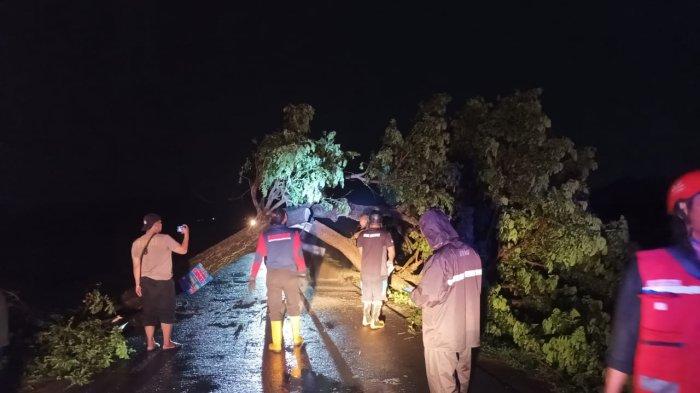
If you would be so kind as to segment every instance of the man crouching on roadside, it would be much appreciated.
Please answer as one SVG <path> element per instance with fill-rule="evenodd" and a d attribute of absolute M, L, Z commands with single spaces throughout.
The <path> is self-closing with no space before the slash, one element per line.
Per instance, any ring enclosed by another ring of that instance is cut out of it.
<path fill-rule="evenodd" d="M 154 341 L 155 326 L 160 323 L 163 335 L 163 349 L 175 349 L 180 345 L 171 340 L 172 330 L 172 325 L 175 321 L 175 287 L 172 278 L 172 252 L 182 255 L 187 254 L 189 242 L 189 228 L 185 225 L 181 226 L 184 238 L 181 244 L 168 235 L 162 234 L 162 220 L 159 215 L 151 213 L 144 217 L 142 230 L 146 233 L 133 242 L 131 251 L 133 264 L 133 272 L 135 283 L 135 291 L 138 296 L 143 298 L 143 307 L 142 316 L 147 342 L 147 350 L 151 351 L 161 346 Z"/>

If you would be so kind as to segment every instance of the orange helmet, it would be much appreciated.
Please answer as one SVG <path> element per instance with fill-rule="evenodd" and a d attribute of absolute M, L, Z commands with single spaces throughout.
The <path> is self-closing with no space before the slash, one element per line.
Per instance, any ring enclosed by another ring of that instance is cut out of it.
<path fill-rule="evenodd" d="M 667 197 L 667 210 L 668 214 L 673 214 L 675 207 L 677 203 L 691 198 L 700 192 L 700 170 L 694 170 L 683 175 L 673 182 L 669 190 Z"/>

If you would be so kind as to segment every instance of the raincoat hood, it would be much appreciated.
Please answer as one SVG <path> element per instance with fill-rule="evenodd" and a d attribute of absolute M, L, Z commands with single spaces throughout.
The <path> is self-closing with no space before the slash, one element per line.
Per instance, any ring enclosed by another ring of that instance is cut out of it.
<path fill-rule="evenodd" d="M 419 221 L 419 226 L 421 231 L 426 238 L 429 244 L 434 251 L 449 243 L 458 239 L 458 234 L 451 224 L 450 219 L 445 213 L 437 209 L 430 209 L 423 214 Z"/>

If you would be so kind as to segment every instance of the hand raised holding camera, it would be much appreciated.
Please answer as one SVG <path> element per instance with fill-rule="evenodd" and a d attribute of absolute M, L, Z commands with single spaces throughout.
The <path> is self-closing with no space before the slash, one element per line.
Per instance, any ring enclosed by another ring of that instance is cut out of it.
<path fill-rule="evenodd" d="M 189 235 L 189 229 L 188 225 L 184 224 L 181 225 L 177 227 L 177 231 L 178 233 L 182 233 L 184 235 Z"/>

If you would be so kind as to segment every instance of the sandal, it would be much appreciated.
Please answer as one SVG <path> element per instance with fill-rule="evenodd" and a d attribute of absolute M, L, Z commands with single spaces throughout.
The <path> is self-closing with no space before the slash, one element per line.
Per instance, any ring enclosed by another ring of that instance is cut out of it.
<path fill-rule="evenodd" d="M 182 344 L 171 340 L 170 343 L 174 346 L 170 347 L 167 347 L 163 346 L 162 350 L 172 350 L 179 349 L 182 345 Z"/>
<path fill-rule="evenodd" d="M 146 350 L 150 352 L 155 350 L 161 347 L 160 343 L 154 342 L 154 346 L 150 348 L 148 346 Z"/>

